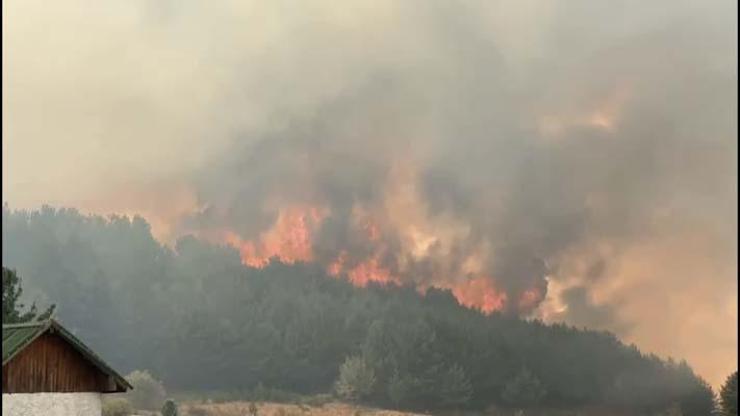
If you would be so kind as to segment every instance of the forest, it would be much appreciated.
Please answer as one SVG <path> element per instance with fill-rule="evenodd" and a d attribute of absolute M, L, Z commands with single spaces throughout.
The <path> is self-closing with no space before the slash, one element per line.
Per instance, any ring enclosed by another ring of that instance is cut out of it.
<path fill-rule="evenodd" d="M 484 409 L 492 405 L 522 408 L 537 406 L 564 408 L 597 404 L 648 415 L 678 405 L 685 416 L 706 416 L 713 410 L 713 390 L 684 362 L 661 358 L 619 341 L 613 334 L 497 314 L 487 315 L 459 305 L 449 291 L 431 289 L 423 294 L 410 287 L 372 285 L 362 289 L 330 276 L 313 264 L 284 264 L 274 261 L 263 269 L 244 267 L 236 250 L 185 236 L 170 248 L 155 240 L 146 221 L 138 217 L 84 215 L 75 210 L 46 207 L 34 211 L 12 210 L 5 205 L 2 212 L 3 265 L 21 276 L 26 302 L 36 301 L 40 309 L 56 304 L 55 316 L 121 371 L 147 369 L 163 380 L 170 389 L 238 391 L 263 387 L 304 394 L 333 393 L 348 400 L 392 408 L 428 411 L 448 409 Z"/>

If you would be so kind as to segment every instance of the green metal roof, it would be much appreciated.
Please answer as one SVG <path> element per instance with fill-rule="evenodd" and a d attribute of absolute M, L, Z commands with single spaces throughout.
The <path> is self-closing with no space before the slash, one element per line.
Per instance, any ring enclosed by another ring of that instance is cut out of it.
<path fill-rule="evenodd" d="M 125 379 L 108 365 L 95 353 L 71 333 L 61 326 L 59 322 L 53 319 L 31 323 L 13 324 L 2 324 L 2 345 L 3 359 L 2 363 L 4 367 L 16 355 L 41 335 L 48 332 L 58 335 L 70 344 L 88 360 L 100 370 L 113 378 L 121 391 L 133 388 Z"/>
<path fill-rule="evenodd" d="M 36 323 L 2 325 L 2 340 L 3 366 L 8 361 L 27 345 L 41 334 L 45 328 L 46 322 L 34 322 Z"/>

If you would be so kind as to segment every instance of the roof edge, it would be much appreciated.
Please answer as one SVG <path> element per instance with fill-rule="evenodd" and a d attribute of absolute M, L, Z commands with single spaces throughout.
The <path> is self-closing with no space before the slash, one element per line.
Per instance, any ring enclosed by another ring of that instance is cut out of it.
<path fill-rule="evenodd" d="M 10 361 L 40 336 L 50 330 L 54 333 L 59 335 L 103 373 L 113 378 L 117 385 L 118 390 L 115 392 L 124 392 L 129 389 L 133 389 L 133 387 L 126 379 L 113 369 L 99 356 L 60 323 L 53 318 L 49 319 L 30 323 L 10 324 L 4 324 L 2 328 L 23 328 L 38 327 L 33 336 L 29 337 L 22 345 L 18 347 L 14 353 L 2 361 L 3 366 Z"/>
<path fill-rule="evenodd" d="M 2 364 L 3 366 L 10 361 L 19 353 L 22 351 L 30 344 L 49 329 L 52 325 L 52 319 L 47 319 L 49 320 L 37 321 L 31 323 L 11 324 L 7 325 L 3 325 L 4 328 L 13 328 L 38 327 L 38 330 L 15 350 L 13 353 L 3 360 Z"/>
<path fill-rule="evenodd" d="M 112 368 L 96 353 L 89 348 L 84 343 L 68 330 L 62 326 L 59 322 L 52 318 L 49 321 L 49 328 L 55 330 L 72 345 L 76 349 L 90 360 L 97 367 L 103 372 L 115 379 L 116 383 L 121 385 L 124 387 L 123 392 L 127 389 L 133 389 L 133 387 L 125 378 Z"/>
<path fill-rule="evenodd" d="M 28 322 L 20 323 L 6 324 L 2 324 L 3 329 L 4 328 L 8 328 L 12 329 L 17 328 L 21 328 L 39 326 L 47 325 L 49 322 L 49 320 L 41 320 L 39 321 Z"/>

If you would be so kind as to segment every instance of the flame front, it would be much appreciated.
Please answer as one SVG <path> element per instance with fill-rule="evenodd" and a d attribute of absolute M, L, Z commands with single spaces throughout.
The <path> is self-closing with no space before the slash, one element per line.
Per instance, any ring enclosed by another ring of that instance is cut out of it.
<path fill-rule="evenodd" d="M 243 240 L 239 235 L 228 231 L 225 238 L 227 243 L 239 249 L 242 261 L 246 266 L 261 268 L 265 266 L 274 258 L 285 264 L 292 264 L 296 262 L 309 262 L 313 260 L 312 237 L 323 216 L 318 208 L 296 206 L 280 211 L 272 228 L 261 234 L 256 242 Z"/>
<path fill-rule="evenodd" d="M 356 286 L 364 287 L 371 283 L 387 285 L 413 285 L 423 293 L 430 287 L 450 290 L 460 304 L 488 314 L 498 311 L 508 311 L 512 313 L 526 313 L 535 309 L 544 297 L 544 291 L 535 285 L 515 290 L 499 284 L 495 274 L 491 269 L 491 247 L 486 241 L 469 244 L 471 226 L 458 218 L 433 216 L 416 189 L 417 179 L 411 164 L 397 164 L 389 173 L 383 197 L 371 203 L 358 201 L 342 216 L 321 204 L 292 204 L 276 209 L 273 223 L 255 237 L 246 238 L 232 231 L 221 233 L 221 240 L 239 250 L 243 264 L 249 267 L 262 268 L 274 260 L 287 264 L 310 262 L 319 264 L 332 277 L 346 279 Z"/>
<path fill-rule="evenodd" d="M 485 313 L 490 313 L 502 310 L 506 305 L 508 298 L 506 294 L 497 290 L 493 285 L 490 278 L 482 277 L 469 280 L 453 288 L 452 292 L 461 304 L 465 306 L 478 309 Z"/>
<path fill-rule="evenodd" d="M 239 250 L 243 264 L 249 267 L 262 268 L 268 265 L 272 259 L 287 264 L 316 261 L 313 250 L 313 238 L 325 217 L 315 208 L 293 207 L 281 211 L 272 227 L 254 241 L 245 240 L 233 232 L 226 233 L 224 237 L 225 242 Z M 338 278 L 345 278 L 358 287 L 364 287 L 371 283 L 400 285 L 409 279 L 404 278 L 409 271 L 400 262 L 394 271 L 382 262 L 382 258 L 385 251 L 379 226 L 374 223 L 365 222 L 362 228 L 367 242 L 376 244 L 373 253 L 363 258 L 353 259 L 346 250 L 341 250 L 324 266 L 328 275 Z M 450 290 L 461 305 L 479 310 L 486 314 L 501 311 L 508 307 L 509 295 L 494 286 L 494 279 L 488 276 L 470 277 L 470 273 L 462 272 L 463 276 L 443 276 L 425 285 L 419 284 L 417 288 L 435 287 Z M 522 293 L 517 305 L 518 310 L 527 311 L 536 307 L 543 295 L 533 288 Z M 415 246 L 409 249 L 413 256 L 418 256 L 419 248 Z M 465 262 L 465 268 L 470 269 L 472 260 Z M 451 283 L 447 277 L 453 278 L 458 283 Z"/>

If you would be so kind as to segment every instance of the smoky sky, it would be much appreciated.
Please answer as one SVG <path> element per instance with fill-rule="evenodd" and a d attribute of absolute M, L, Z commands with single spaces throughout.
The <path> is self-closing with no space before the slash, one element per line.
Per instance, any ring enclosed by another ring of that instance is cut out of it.
<path fill-rule="evenodd" d="M 382 247 L 380 265 L 421 285 L 466 280 L 467 259 L 473 256 L 496 286 L 515 297 L 534 287 L 545 297 L 519 313 L 612 331 L 650 350 L 687 359 L 715 385 L 736 365 L 737 87 L 736 3 L 722 1 L 590 2 L 482 1 L 230 2 L 67 2 L 4 2 L 3 55 L 3 199 L 14 207 L 33 207 L 43 203 L 71 206 L 94 212 L 141 213 L 165 242 L 184 234 L 227 229 L 249 240 L 271 228 L 283 206 L 323 206 L 329 211 L 312 239 L 315 259 L 328 262 L 341 250 L 357 263 Z M 369 242 L 357 233 L 355 219 L 366 214 L 380 224 L 381 242 Z M 420 258 L 409 247 L 409 238 L 431 240 Z"/>

